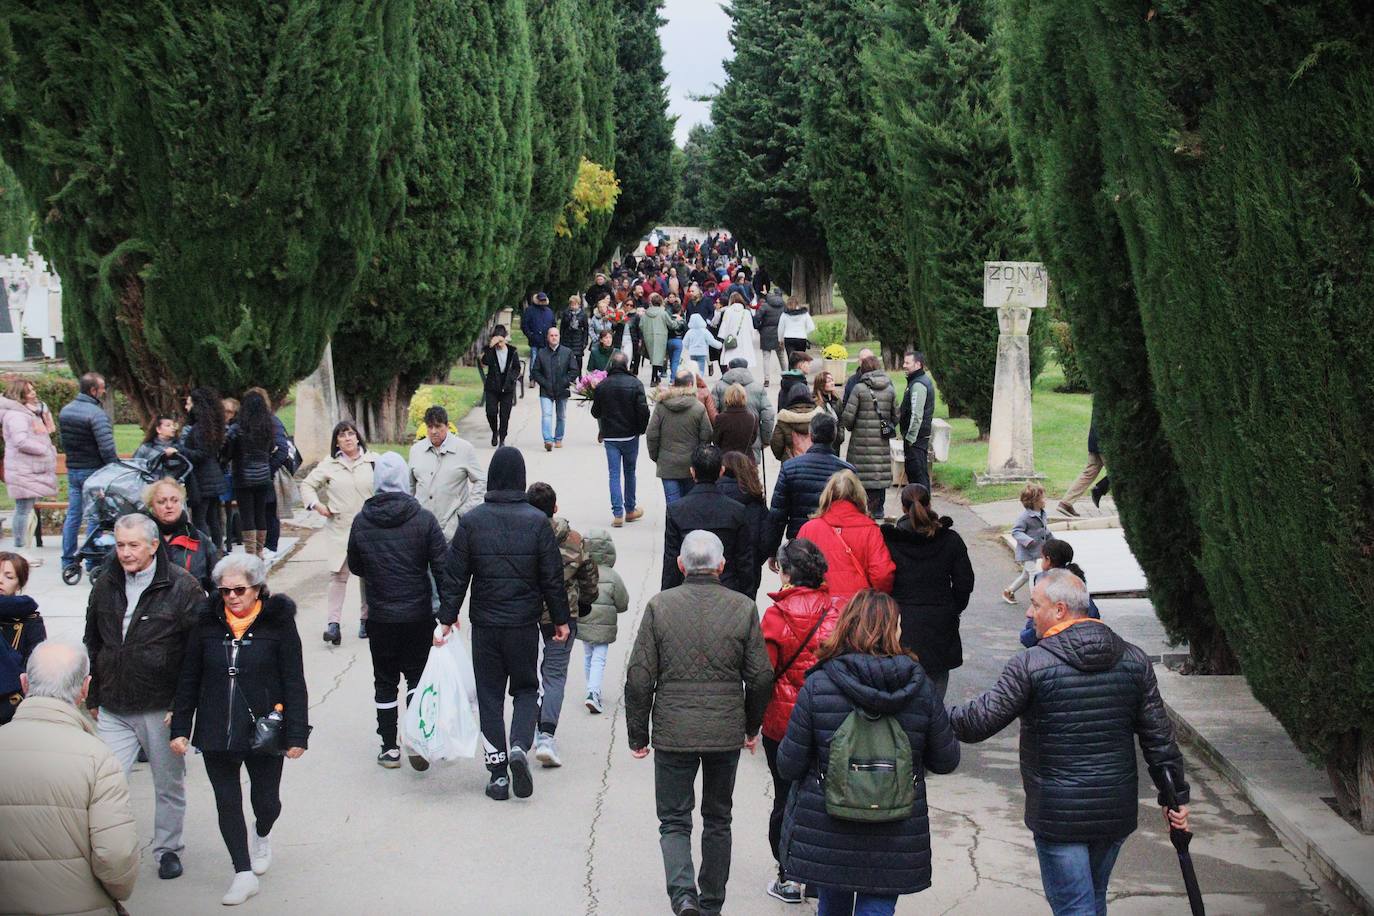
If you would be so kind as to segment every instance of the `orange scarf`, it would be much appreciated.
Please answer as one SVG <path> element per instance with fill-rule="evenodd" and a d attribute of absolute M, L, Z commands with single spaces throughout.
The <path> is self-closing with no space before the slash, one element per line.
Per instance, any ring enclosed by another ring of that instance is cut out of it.
<path fill-rule="evenodd" d="M 1061 622 L 1049 628 L 1040 639 L 1046 639 L 1055 635 L 1065 630 L 1074 625 L 1082 623 L 1102 623 L 1102 621 L 1094 618 L 1083 617 Z"/>
<path fill-rule="evenodd" d="M 245 616 L 239 617 L 232 612 L 226 607 L 225 611 L 226 621 L 234 635 L 235 639 L 241 639 L 260 613 L 262 608 L 262 603 L 259 599 Z"/>

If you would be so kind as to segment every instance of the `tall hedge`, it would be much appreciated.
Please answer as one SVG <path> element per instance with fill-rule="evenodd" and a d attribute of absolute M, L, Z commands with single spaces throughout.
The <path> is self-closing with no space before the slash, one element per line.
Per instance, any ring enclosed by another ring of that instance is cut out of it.
<path fill-rule="evenodd" d="M 605 260 L 617 246 L 632 248 L 653 225 L 667 214 L 677 192 L 672 159 L 674 148 L 673 131 L 676 118 L 667 115 L 666 75 L 660 38 L 662 0 L 616 0 L 615 32 L 616 36 L 614 103 L 615 154 L 613 165 L 622 190 L 597 261 Z M 598 79 L 605 79 L 610 62 L 604 50 L 593 54 L 593 69 Z"/>
<path fill-rule="evenodd" d="M 384 441 L 399 441 L 406 428 L 407 403 L 420 383 L 445 374 L 473 339 L 485 319 L 501 304 L 499 297 L 514 267 L 529 194 L 531 164 L 529 114 L 532 75 L 524 0 L 432 0 L 417 7 L 415 30 L 419 48 L 419 83 L 422 125 L 418 141 L 403 157 L 407 193 L 406 208 L 391 224 L 361 283 L 355 305 L 342 321 L 332 341 L 338 389 L 352 400 L 351 411 L 369 436 Z"/>
<path fill-rule="evenodd" d="M 1367 388 L 1374 365 L 1374 326 L 1368 310 L 1374 295 L 1374 206 L 1365 186 L 1374 164 L 1374 25 L 1366 5 L 1350 2 L 1238 3 L 1179 8 L 1078 0 L 1070 5 L 1082 29 L 1084 71 L 1098 108 L 1103 164 L 1132 271 L 1161 416 L 1202 531 L 1200 564 L 1215 610 L 1257 698 L 1277 716 L 1300 747 L 1328 763 L 1343 802 L 1350 805 L 1358 752 L 1364 747 L 1368 785 L 1374 785 L 1374 472 L 1374 405 Z M 1374 830 L 1374 797 L 1365 796 L 1365 826 Z"/>
<path fill-rule="evenodd" d="M 0 9 L 0 147 L 43 217 L 40 244 L 63 278 L 65 342 L 75 370 L 100 369 L 147 414 L 176 407 L 186 386 L 209 383 L 229 392 L 255 383 L 279 391 L 314 369 L 329 335 L 354 294 L 358 275 L 404 190 L 393 156 L 415 127 L 413 0 L 284 0 L 272 4 L 235 0 L 207 5 L 127 4 L 58 4 L 40 0 L 11 0 Z"/>
<path fill-rule="evenodd" d="M 1188 644 L 1194 665 L 1203 672 L 1231 673 L 1236 665 L 1219 624 L 1198 564 L 1202 542 L 1194 505 L 1161 422 L 1153 376 L 1124 238 L 1104 171 L 1100 141 L 1101 112 L 1082 76 L 1085 66 L 1076 17 L 1068 4 L 1044 4 L 1036 0 L 1006 1 L 999 24 L 1009 85 L 1010 135 L 1033 233 L 1072 329 L 1077 354 L 1094 391 L 1094 410 L 1100 441 L 1128 545 L 1147 576 L 1151 601 L 1171 640 Z"/>
<path fill-rule="evenodd" d="M 811 190 L 836 278 L 849 312 L 875 333 L 886 351 L 899 351 L 917 340 L 913 317 L 913 288 L 897 251 L 907 231 L 874 116 L 874 106 L 859 64 L 861 53 L 875 41 L 879 30 L 875 6 L 868 0 L 806 0 L 803 21 L 804 37 L 799 52 L 802 77 L 801 133 Z"/>
<path fill-rule="evenodd" d="M 811 189 L 810 166 L 804 155 L 800 119 L 803 63 L 796 56 L 803 37 L 802 23 L 805 0 L 733 0 L 724 7 L 732 22 L 729 37 L 735 55 L 724 63 L 726 79 L 713 100 L 711 109 L 712 129 L 707 159 L 707 194 L 712 196 L 719 218 L 747 248 L 769 255 L 764 260 L 774 277 L 785 277 L 787 271 L 808 283 L 796 283 L 794 292 L 821 310 L 828 310 L 833 271 Z"/>
<path fill-rule="evenodd" d="M 880 3 L 882 28 L 863 56 L 877 126 L 897 188 L 906 236 L 891 249 L 903 256 L 914 294 L 910 298 L 913 341 L 923 346 L 941 393 L 952 414 L 973 418 L 981 434 L 990 429 L 999 332 L 995 311 L 983 307 L 983 263 L 988 260 L 1036 260 L 1026 226 L 1024 196 L 1017 186 L 1009 141 L 1003 77 L 993 31 L 995 4 L 989 0 L 927 0 L 915 6 L 903 0 Z M 1032 324 L 1032 370 L 1039 371 L 1043 344 L 1049 330 L 1045 316 L 1037 314 Z"/>

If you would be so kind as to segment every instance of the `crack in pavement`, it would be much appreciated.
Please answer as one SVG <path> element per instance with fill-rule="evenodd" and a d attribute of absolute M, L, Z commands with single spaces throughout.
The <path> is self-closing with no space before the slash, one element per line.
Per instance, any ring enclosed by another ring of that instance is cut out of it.
<path fill-rule="evenodd" d="M 336 674 L 333 680 L 333 685 L 326 690 L 319 698 L 316 702 L 310 704 L 308 708 L 313 710 L 321 705 L 335 692 L 342 686 L 342 681 L 351 669 L 357 660 L 358 656 L 358 652 L 354 652 L 349 655 L 347 664 Z"/>
<path fill-rule="evenodd" d="M 617 728 L 625 708 L 623 688 L 611 716 L 611 730 L 599 787 L 595 799 L 592 817 L 589 825 L 584 888 L 587 899 L 586 916 L 597 916 L 600 905 L 595 886 L 595 853 L 598 827 L 609 788 L 609 778 L 616 746 Z M 641 624 L 650 581 L 656 565 L 651 562 L 646 569 L 639 588 L 632 630 L 629 635 L 631 646 L 636 641 Z M 653 542 L 661 555 L 662 547 L 656 536 Z"/>
<path fill-rule="evenodd" d="M 966 822 L 972 829 L 972 841 L 968 851 L 969 863 L 975 879 L 974 884 L 966 896 L 970 896 L 977 891 L 983 880 L 977 861 L 977 854 L 982 828 L 973 817 L 961 812 L 957 812 L 931 805 L 927 800 L 927 810 L 959 818 Z M 937 916 L 945 916 L 966 901 L 961 899 L 944 910 Z"/>

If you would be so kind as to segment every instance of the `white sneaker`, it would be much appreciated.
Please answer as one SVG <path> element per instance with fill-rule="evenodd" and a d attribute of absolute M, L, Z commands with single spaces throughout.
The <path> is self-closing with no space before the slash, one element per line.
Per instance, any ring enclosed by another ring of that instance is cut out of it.
<path fill-rule="evenodd" d="M 276 551 L 264 547 L 261 552 L 261 559 L 266 563 L 270 563 L 275 559 L 277 555 Z"/>
<path fill-rule="evenodd" d="M 242 905 L 247 899 L 257 894 L 260 886 L 257 876 L 250 871 L 237 872 L 228 890 L 222 898 L 221 903 L 227 906 Z"/>
<path fill-rule="evenodd" d="M 557 752 L 556 738 L 552 735 L 538 732 L 535 743 L 534 755 L 544 768 L 561 767 L 561 760 Z"/>
<path fill-rule="evenodd" d="M 256 875 L 264 875 L 270 867 L 272 855 L 269 837 L 259 837 L 254 828 L 250 832 L 250 854 L 252 871 Z"/>

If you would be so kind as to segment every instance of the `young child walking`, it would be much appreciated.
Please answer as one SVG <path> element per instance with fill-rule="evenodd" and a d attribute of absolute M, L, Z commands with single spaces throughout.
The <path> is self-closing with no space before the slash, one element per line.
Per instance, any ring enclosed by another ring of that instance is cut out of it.
<path fill-rule="evenodd" d="M 1042 545 L 1051 537 L 1045 512 L 1046 492 L 1040 484 L 1030 483 L 1021 491 L 1020 500 L 1024 509 L 1010 530 L 1015 544 L 1015 559 L 1023 568 L 1014 581 L 1002 591 L 1002 599 L 1009 604 L 1017 604 L 1016 593 L 1039 569 Z"/>
<path fill-rule="evenodd" d="M 1051 538 L 1043 543 L 1038 569 L 1031 581 L 1032 588 L 1042 572 L 1046 572 L 1052 569 L 1066 569 L 1081 580 L 1086 586 L 1087 582 L 1086 574 L 1078 564 L 1073 562 L 1074 552 L 1073 548 L 1066 540 Z M 1020 636 L 1021 645 L 1029 648 L 1037 644 L 1039 639 L 1035 631 L 1034 623 L 1028 615 Z M 1087 617 L 1100 620 L 1100 612 L 1090 594 Z"/>
<path fill-rule="evenodd" d="M 584 667 L 587 688 L 586 707 L 591 714 L 601 714 L 603 710 L 601 688 L 609 646 L 617 639 L 618 615 L 628 610 L 629 600 L 628 593 L 620 576 L 613 568 L 616 557 L 616 549 L 610 533 L 601 527 L 590 530 L 585 542 L 588 553 L 598 568 L 598 592 L 589 612 L 580 618 L 577 636 L 584 644 Z"/>

